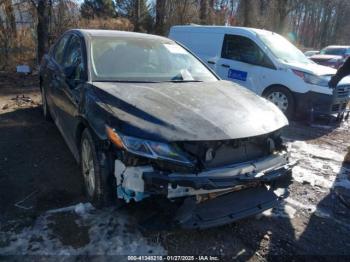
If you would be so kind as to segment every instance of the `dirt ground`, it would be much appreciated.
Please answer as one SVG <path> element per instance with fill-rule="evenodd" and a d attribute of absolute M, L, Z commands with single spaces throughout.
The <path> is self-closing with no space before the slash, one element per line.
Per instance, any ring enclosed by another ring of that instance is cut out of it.
<path fill-rule="evenodd" d="M 257 216 L 245 219 L 229 225 L 200 231 L 194 230 L 168 230 L 154 231 L 144 230 L 139 226 L 138 219 L 156 209 L 151 203 L 143 203 L 122 208 L 110 207 L 99 210 L 95 209 L 83 198 L 78 166 L 55 125 L 44 120 L 41 113 L 41 101 L 38 87 L 37 76 L 28 76 L 5 73 L 0 73 L 0 255 L 129 255 L 192 255 L 217 256 L 227 259 L 237 258 L 243 260 L 260 261 L 275 259 L 295 258 L 299 260 L 326 260 L 346 260 L 350 255 L 350 166 L 344 161 L 350 141 L 349 124 L 344 122 L 341 126 L 325 123 L 316 123 L 310 126 L 300 123 L 292 123 L 285 131 L 284 137 L 291 152 L 291 159 L 299 162 L 293 170 L 294 181 L 290 188 L 290 196 L 278 207 Z"/>

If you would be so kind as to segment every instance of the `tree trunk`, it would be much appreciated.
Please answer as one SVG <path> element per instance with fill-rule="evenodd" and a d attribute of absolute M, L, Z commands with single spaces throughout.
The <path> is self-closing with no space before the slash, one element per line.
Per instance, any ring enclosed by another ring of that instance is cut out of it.
<path fill-rule="evenodd" d="M 10 0 L 4 0 L 5 10 L 6 20 L 7 28 L 10 29 L 11 33 L 13 37 L 16 37 L 16 22 L 15 15 L 13 10 L 12 1 Z"/>
<path fill-rule="evenodd" d="M 165 34 L 165 30 L 164 26 L 165 22 L 165 14 L 166 0 L 157 0 L 156 3 L 156 18 L 155 29 L 155 33 L 159 35 L 163 35 Z"/>
<path fill-rule="evenodd" d="M 238 11 L 237 10 L 240 20 L 240 22 L 239 23 L 245 27 L 252 27 L 255 25 L 256 15 L 257 15 L 255 11 L 256 11 L 256 6 L 257 2 L 254 0 L 245 0 L 239 2 Z"/>
<path fill-rule="evenodd" d="M 46 52 L 48 48 L 48 42 L 49 36 L 48 38 L 49 22 L 49 9 L 48 7 L 49 5 L 47 0 L 38 0 L 37 9 L 37 16 L 38 20 L 37 25 L 37 61 L 39 65 L 43 56 Z"/>
<path fill-rule="evenodd" d="M 208 13 L 209 15 L 208 8 L 209 10 L 208 5 L 208 0 L 200 0 L 200 18 L 201 24 L 208 24 Z"/>
<path fill-rule="evenodd" d="M 140 6 L 140 0 L 135 0 L 134 3 L 134 30 L 135 32 L 139 32 L 140 30 L 140 18 L 141 16 L 140 11 L 141 13 Z"/>

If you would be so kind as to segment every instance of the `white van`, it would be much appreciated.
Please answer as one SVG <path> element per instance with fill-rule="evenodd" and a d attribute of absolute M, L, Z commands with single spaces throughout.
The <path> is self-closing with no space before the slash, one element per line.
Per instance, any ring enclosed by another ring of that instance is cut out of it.
<path fill-rule="evenodd" d="M 331 76 L 335 74 L 336 70 L 332 68 L 319 65 L 310 60 L 297 48 L 282 36 L 269 31 L 251 28 L 218 26 L 173 26 L 168 37 L 184 45 L 206 63 L 223 79 L 236 82 L 265 97 L 277 105 L 287 116 L 291 117 L 296 113 L 309 116 L 309 112 L 320 114 L 337 114 L 343 116 L 349 99 L 350 89 L 350 77 L 344 78 L 335 90 L 328 88 L 328 82 Z"/>

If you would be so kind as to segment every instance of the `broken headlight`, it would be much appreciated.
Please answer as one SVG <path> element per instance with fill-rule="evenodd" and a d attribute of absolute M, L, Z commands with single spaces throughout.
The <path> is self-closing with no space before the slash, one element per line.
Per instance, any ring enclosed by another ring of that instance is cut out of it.
<path fill-rule="evenodd" d="M 124 135 L 118 133 L 113 129 L 109 127 L 106 127 L 106 132 L 109 139 L 112 143 L 116 145 L 119 149 L 123 149 L 133 154 L 149 158 L 156 159 L 166 160 L 182 164 L 189 165 L 193 165 L 193 162 L 189 160 L 189 159 L 183 151 L 176 146 L 171 145 L 167 143 L 158 142 L 154 141 L 146 140 Z"/>

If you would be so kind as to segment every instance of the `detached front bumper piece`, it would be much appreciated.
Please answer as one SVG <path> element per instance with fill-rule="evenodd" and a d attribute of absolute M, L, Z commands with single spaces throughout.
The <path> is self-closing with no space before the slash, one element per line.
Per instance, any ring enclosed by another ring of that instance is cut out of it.
<path fill-rule="evenodd" d="M 175 219 L 179 226 L 183 228 L 194 228 L 201 229 L 228 224 L 243 218 L 258 214 L 277 205 L 281 199 L 282 199 L 288 195 L 284 191 L 282 195 L 262 185 L 261 187 L 251 188 L 223 195 L 214 199 L 197 204 L 195 198 L 186 199 L 183 205 L 179 209 L 176 215 Z"/>

